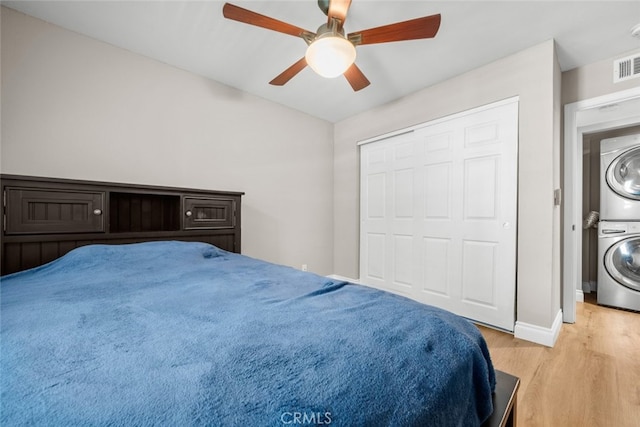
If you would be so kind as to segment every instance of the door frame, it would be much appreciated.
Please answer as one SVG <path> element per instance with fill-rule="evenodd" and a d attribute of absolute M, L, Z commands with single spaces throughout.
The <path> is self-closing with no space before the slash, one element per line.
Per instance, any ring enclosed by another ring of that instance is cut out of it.
<path fill-rule="evenodd" d="M 582 180 L 583 166 L 582 162 L 583 144 L 583 137 L 585 133 L 597 132 L 640 124 L 640 113 L 629 113 L 628 109 L 618 107 L 626 102 L 634 103 L 640 100 L 640 87 L 629 89 L 568 104 L 564 108 L 564 196 L 565 200 L 563 222 L 563 287 L 562 291 L 563 321 L 567 323 L 575 323 L 577 295 L 582 285 Z"/>

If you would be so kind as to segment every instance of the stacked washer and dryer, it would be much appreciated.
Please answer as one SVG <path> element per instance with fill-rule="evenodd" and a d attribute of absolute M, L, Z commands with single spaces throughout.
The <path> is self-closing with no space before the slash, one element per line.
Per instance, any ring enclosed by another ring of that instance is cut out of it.
<path fill-rule="evenodd" d="M 628 136 L 601 140 L 600 201 L 600 221 L 598 225 L 598 282 L 597 299 L 599 304 L 640 311 L 640 135 Z"/>

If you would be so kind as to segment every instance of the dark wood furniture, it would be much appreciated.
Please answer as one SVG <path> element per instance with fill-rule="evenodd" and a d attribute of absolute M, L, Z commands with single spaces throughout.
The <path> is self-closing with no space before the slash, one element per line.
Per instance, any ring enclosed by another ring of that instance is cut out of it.
<path fill-rule="evenodd" d="M 520 380 L 516 377 L 501 371 L 496 370 L 496 388 L 493 397 L 493 402 L 494 410 L 490 418 L 483 423 L 481 427 L 515 427 L 517 424 L 517 410 L 516 401 Z"/>
<path fill-rule="evenodd" d="M 241 253 L 241 192 L 215 191 L 184 188 L 166 187 L 9 175 L 0 175 L 3 198 L 0 271 L 3 275 L 38 266 L 58 258 L 76 247 L 89 244 L 119 244 L 158 240 L 175 240 L 208 242 L 228 251 Z"/>

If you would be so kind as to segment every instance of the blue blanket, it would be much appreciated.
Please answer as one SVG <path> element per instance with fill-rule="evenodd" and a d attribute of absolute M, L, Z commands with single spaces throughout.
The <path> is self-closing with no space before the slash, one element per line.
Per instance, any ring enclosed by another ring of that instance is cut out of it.
<path fill-rule="evenodd" d="M 486 344 L 475 326 L 454 314 L 391 294 L 230 253 L 204 243 L 154 242 L 119 246 L 99 245 L 82 247 L 49 264 L 1 278 L 0 425 L 96 426 L 130 426 L 159 425 L 257 426 L 310 425 L 363 426 L 477 426 L 490 415 L 495 378 Z"/>

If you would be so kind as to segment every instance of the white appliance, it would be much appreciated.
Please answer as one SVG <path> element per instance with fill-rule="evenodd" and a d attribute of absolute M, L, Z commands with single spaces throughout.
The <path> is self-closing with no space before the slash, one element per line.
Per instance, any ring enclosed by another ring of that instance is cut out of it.
<path fill-rule="evenodd" d="M 600 200 L 600 221 L 640 221 L 640 134 L 601 140 Z"/>
<path fill-rule="evenodd" d="M 601 221 L 598 225 L 598 287 L 597 298 L 598 304 L 640 311 L 640 222 L 623 222 Z"/>

